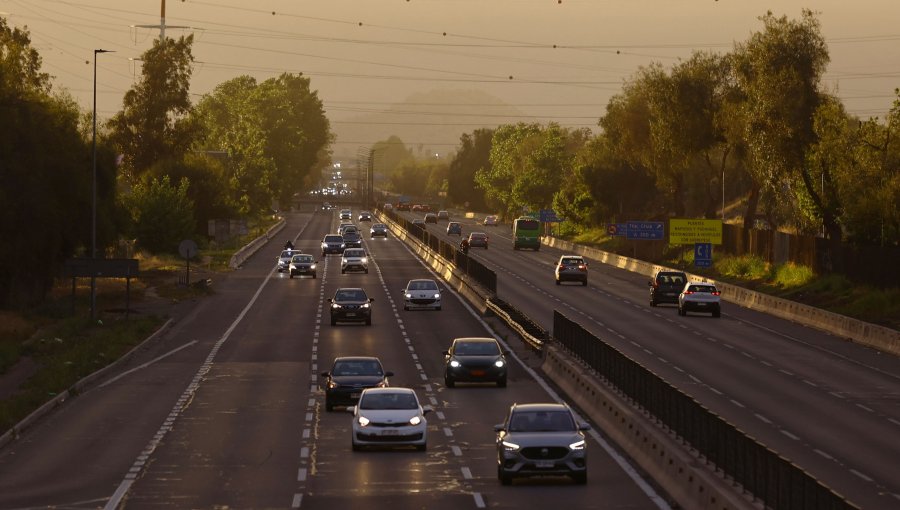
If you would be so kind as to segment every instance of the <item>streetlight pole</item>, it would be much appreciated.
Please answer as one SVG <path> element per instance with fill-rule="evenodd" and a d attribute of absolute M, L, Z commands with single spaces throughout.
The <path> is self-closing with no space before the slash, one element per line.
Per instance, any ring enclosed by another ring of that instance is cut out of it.
<path fill-rule="evenodd" d="M 92 262 L 96 260 L 97 255 L 96 238 L 97 185 L 97 163 L 96 140 L 97 110 L 96 106 L 97 88 L 97 54 L 111 52 L 111 50 L 95 49 L 94 54 L 93 81 L 93 111 L 92 120 L 93 124 L 92 145 L 92 218 L 91 241 L 91 254 Z M 90 315 L 92 321 L 96 318 L 96 276 L 92 274 L 91 278 Z"/>

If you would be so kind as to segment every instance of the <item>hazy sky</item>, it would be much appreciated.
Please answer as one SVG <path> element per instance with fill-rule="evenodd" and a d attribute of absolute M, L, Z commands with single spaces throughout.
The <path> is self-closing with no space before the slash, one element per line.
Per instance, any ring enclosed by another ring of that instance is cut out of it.
<path fill-rule="evenodd" d="M 758 17 L 768 11 L 798 19 L 804 7 L 818 12 L 831 57 L 825 83 L 842 98 L 849 111 L 861 116 L 884 116 L 900 83 L 900 0 L 497 0 L 167 0 L 166 5 L 167 37 L 195 34 L 193 88 L 195 102 L 222 82 L 246 73 L 261 81 L 285 72 L 303 73 L 317 90 L 336 129 L 345 120 L 367 112 L 383 110 L 415 93 L 437 89 L 482 90 L 532 116 L 521 121 L 547 122 L 554 120 L 565 126 L 595 126 L 609 99 L 639 67 L 658 61 L 667 67 L 699 49 L 724 53 L 762 27 Z M 134 25 L 160 25 L 161 0 L 0 0 L 0 10 L 11 26 L 27 26 L 55 87 L 68 89 L 86 109 L 91 109 L 93 49 L 115 50 L 98 56 L 98 116 L 105 119 L 120 109 L 123 94 L 139 75 L 139 58 L 160 31 Z M 369 140 L 338 140 L 336 150 L 370 144 L 390 134 L 390 126 L 373 126 Z M 462 133 L 497 124 L 489 115 L 479 118 L 468 115 L 458 119 Z M 410 122 L 428 123 L 429 115 L 409 115 Z M 452 111 L 452 106 L 434 104 L 433 113 Z M 404 140 L 413 145 L 430 140 Z"/>

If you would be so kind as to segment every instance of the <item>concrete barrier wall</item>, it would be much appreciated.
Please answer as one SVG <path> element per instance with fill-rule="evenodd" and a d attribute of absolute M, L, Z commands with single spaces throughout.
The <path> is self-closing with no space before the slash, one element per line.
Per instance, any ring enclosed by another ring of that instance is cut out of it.
<path fill-rule="evenodd" d="M 900 331 L 869 323 L 800 303 L 754 291 L 687 272 L 689 278 L 714 283 L 721 291 L 723 300 L 766 313 L 827 332 L 833 335 L 895 355 L 900 355 Z M 659 270 L 673 270 L 667 267 L 576 244 L 553 237 L 545 237 L 541 240 L 545 245 L 581 255 L 586 258 L 600 261 L 607 264 L 651 277 Z"/>
<path fill-rule="evenodd" d="M 230 269 L 236 269 L 245 262 L 248 258 L 254 254 L 272 238 L 276 234 L 282 230 L 286 225 L 284 217 L 262 235 L 240 249 L 232 256 L 229 262 Z"/>

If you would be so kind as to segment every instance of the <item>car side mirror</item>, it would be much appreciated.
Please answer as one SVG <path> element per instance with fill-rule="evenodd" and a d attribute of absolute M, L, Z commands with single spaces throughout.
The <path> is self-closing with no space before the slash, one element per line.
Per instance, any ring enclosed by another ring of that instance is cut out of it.
<path fill-rule="evenodd" d="M 327 298 L 327 302 L 332 303 L 333 301 L 333 299 L 331 298 Z"/>
<path fill-rule="evenodd" d="M 369 302 L 374 302 L 375 299 L 373 298 L 369 298 Z"/>
<path fill-rule="evenodd" d="M 319 374 L 323 377 L 327 377 L 326 378 L 330 376 L 330 372 L 324 371 L 326 372 L 321 372 L 321 374 Z"/>
<path fill-rule="evenodd" d="M 648 286 L 651 287 L 653 286 L 653 281 L 651 280 L 649 281 L 648 282 Z"/>
<path fill-rule="evenodd" d="M 422 411 L 423 415 L 426 415 L 433 411 L 432 407 L 427 405 L 422 407 Z"/>
<path fill-rule="evenodd" d="M 350 413 L 353 414 L 355 414 L 356 410 L 356 406 L 347 406 L 345 410 Z"/>
<path fill-rule="evenodd" d="M 580 431 L 587 431 L 591 429 L 591 425 L 585 422 L 581 422 L 578 427 Z"/>
<path fill-rule="evenodd" d="M 450 355 L 449 351 L 445 350 L 446 351 L 442 351 L 442 353 L 444 356 L 448 356 Z"/>
<path fill-rule="evenodd" d="M 502 424 L 495 424 L 493 427 L 493 428 L 495 432 L 500 432 L 504 430 L 504 424 L 500 423 Z"/>

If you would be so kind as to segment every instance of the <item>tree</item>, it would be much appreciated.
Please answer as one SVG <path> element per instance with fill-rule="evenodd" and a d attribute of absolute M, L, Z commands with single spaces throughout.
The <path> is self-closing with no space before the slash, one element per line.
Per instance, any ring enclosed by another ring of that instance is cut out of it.
<path fill-rule="evenodd" d="M 476 186 L 474 178 L 477 171 L 490 167 L 490 161 L 491 141 L 494 133 L 493 129 L 479 129 L 470 134 L 463 134 L 460 139 L 460 147 L 450 164 L 448 176 L 448 197 L 451 202 L 469 207 L 475 210 L 483 210 L 487 207 L 485 202 L 484 191 Z"/>
<path fill-rule="evenodd" d="M 197 128 L 188 118 L 191 108 L 189 92 L 193 58 L 191 51 L 193 40 L 193 35 L 176 39 L 155 40 L 152 48 L 144 52 L 141 80 L 124 95 L 123 109 L 109 120 L 110 140 L 123 156 L 123 165 L 132 178 L 138 177 L 159 161 L 166 159 L 178 160 L 190 149 L 197 136 Z"/>
<path fill-rule="evenodd" d="M 81 135 L 81 114 L 74 99 L 64 94 L 52 94 L 48 75 L 40 72 L 42 58 L 32 47 L 28 32 L 9 28 L 0 17 L 0 152 L 0 200 L 5 212 L 0 219 L 0 235 L 5 246 L 0 252 L 0 306 L 25 306 L 41 302 L 61 271 L 64 260 L 77 254 L 90 256 L 92 221 L 92 170 L 90 145 Z M 97 173 L 97 245 L 101 250 L 115 234 L 112 207 L 115 190 L 115 167 L 112 155 L 101 142 L 98 146 Z"/>
<path fill-rule="evenodd" d="M 753 34 L 748 42 L 735 46 L 734 61 L 738 83 L 746 97 L 742 113 L 745 120 L 745 134 L 752 163 L 749 167 L 755 181 L 771 203 L 793 198 L 790 193 L 792 183 L 800 183 L 813 202 L 821 206 L 825 204 L 807 166 L 806 152 L 816 140 L 814 125 L 814 114 L 823 100 L 819 90 L 819 82 L 829 60 L 826 44 L 820 32 L 819 22 L 812 11 L 804 10 L 801 19 L 797 21 L 775 16 L 770 12 L 760 18 L 764 25 L 764 30 Z M 822 213 L 828 234 L 835 246 L 841 242 L 841 228 L 833 213 L 823 209 Z M 751 228 L 755 213 L 755 203 L 751 201 L 745 220 L 745 229 Z"/>
<path fill-rule="evenodd" d="M 171 184 L 170 178 L 166 175 L 161 178 L 151 178 L 145 182 L 140 182 L 134 186 L 131 193 L 123 197 L 123 206 L 128 213 L 132 223 L 131 232 L 139 247 L 153 253 L 176 253 L 180 242 L 191 237 L 195 232 L 195 224 L 193 214 L 193 205 L 188 197 L 189 182 L 186 178 L 182 179 L 177 186 Z"/>
<path fill-rule="evenodd" d="M 541 125 L 520 123 L 515 125 L 504 125 L 497 128 L 492 139 L 490 158 L 491 167 L 479 169 L 475 175 L 475 181 L 479 188 L 483 190 L 489 207 L 500 211 L 502 215 L 506 217 L 516 215 L 522 204 L 518 203 L 513 191 L 516 182 L 517 176 L 525 163 L 524 159 L 528 151 L 520 148 L 529 137 L 540 135 Z"/>

